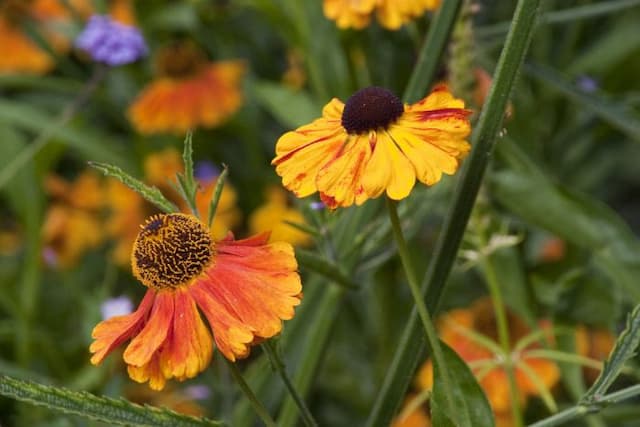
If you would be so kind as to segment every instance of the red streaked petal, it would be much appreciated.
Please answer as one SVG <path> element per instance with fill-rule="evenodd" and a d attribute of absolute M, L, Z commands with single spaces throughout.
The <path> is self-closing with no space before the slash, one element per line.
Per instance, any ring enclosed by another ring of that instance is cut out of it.
<path fill-rule="evenodd" d="M 147 364 L 156 351 L 164 344 L 171 326 L 174 314 L 174 290 L 157 292 L 156 298 L 149 318 L 147 323 L 142 330 L 131 342 L 126 349 L 123 356 L 124 360 L 127 364 L 141 367 Z"/>
<path fill-rule="evenodd" d="M 99 364 L 109 353 L 121 344 L 135 335 L 144 325 L 147 315 L 154 304 L 155 291 L 148 290 L 136 311 L 130 314 L 121 316 L 116 316 L 101 322 L 93 329 L 92 336 L 95 340 L 90 346 L 89 350 L 93 355 L 90 362 L 95 365 Z"/>

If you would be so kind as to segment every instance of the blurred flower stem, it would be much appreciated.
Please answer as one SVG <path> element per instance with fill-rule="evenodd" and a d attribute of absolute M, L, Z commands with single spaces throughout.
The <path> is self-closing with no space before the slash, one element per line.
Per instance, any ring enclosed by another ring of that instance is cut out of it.
<path fill-rule="evenodd" d="M 444 390 L 442 394 L 445 400 L 447 406 L 446 411 L 451 414 L 458 412 L 452 399 L 454 395 L 452 388 L 452 381 L 440 344 L 437 332 L 422 296 L 416 275 L 411 263 L 410 254 L 406 241 L 403 234 L 397 209 L 397 202 L 388 198 L 386 201 L 393 234 L 404 271 L 408 283 L 421 321 L 435 362 L 434 375 L 439 375 L 441 379 Z"/>
<path fill-rule="evenodd" d="M 285 385 L 298 408 L 305 425 L 309 427 L 315 427 L 319 425 L 314 419 L 306 404 L 292 383 L 286 371 L 284 363 L 272 341 L 267 341 L 262 346 L 268 357 L 273 367 L 281 377 Z"/>
<path fill-rule="evenodd" d="M 276 427 L 277 425 L 265 407 L 258 399 L 244 379 L 235 362 L 225 359 L 232 375 L 234 379 L 238 384 L 245 396 L 249 401 L 257 414 L 267 427 Z"/>
<path fill-rule="evenodd" d="M 422 290 L 430 310 L 436 312 L 449 274 L 452 267 L 480 186 L 501 127 L 509 96 L 518 72 L 527 51 L 535 26 L 539 0 L 519 0 L 514 13 L 512 24 L 497 66 L 491 88 L 472 138 L 472 152 L 466 160 L 453 197 L 453 201 L 446 218 L 423 282 Z M 415 309 L 411 315 L 399 342 L 398 347 L 381 387 L 367 424 L 369 426 L 379 426 L 388 425 L 395 413 L 407 389 L 413 373 L 424 352 L 424 342 L 421 338 L 422 329 Z M 444 9 L 451 2 L 443 2 L 439 16 L 443 13 Z M 414 94 L 407 94 L 404 99 L 410 99 Z"/>
<path fill-rule="evenodd" d="M 498 335 L 498 339 L 503 352 L 506 356 L 504 363 L 505 371 L 507 375 L 509 387 L 509 395 L 514 426 L 519 427 L 523 427 L 522 411 L 518 394 L 518 388 L 516 380 L 515 369 L 511 353 L 510 336 L 507 315 L 505 306 L 495 270 L 491 261 L 490 257 L 485 255 L 482 260 L 481 264 L 492 301 L 496 319 L 496 324 Z M 488 243 L 485 238 L 483 247 L 485 248 Z M 478 248 L 479 252 L 482 248 Z"/>
<path fill-rule="evenodd" d="M 74 100 L 63 109 L 58 118 L 53 125 L 43 129 L 37 137 L 25 148 L 19 153 L 7 167 L 0 172 L 0 189 L 2 189 L 24 165 L 30 161 L 38 152 L 42 150 L 53 136 L 70 121 L 95 91 L 106 76 L 109 67 L 101 64 L 96 64 L 93 71 L 92 75 L 82 88 Z"/>

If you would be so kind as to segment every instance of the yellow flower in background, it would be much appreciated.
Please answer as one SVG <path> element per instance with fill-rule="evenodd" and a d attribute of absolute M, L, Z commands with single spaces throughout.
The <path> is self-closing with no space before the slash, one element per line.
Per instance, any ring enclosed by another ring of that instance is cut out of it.
<path fill-rule="evenodd" d="M 276 156 L 272 162 L 285 187 L 300 197 L 306 197 L 318 191 L 323 202 L 331 209 L 361 204 L 384 193 L 391 199 L 399 200 L 408 196 L 417 180 L 427 185 L 432 185 L 440 181 L 442 174 L 454 174 L 471 147 L 465 139 L 470 134 L 469 111 L 464 109 L 464 102 L 453 97 L 445 86 L 439 85 L 427 97 L 412 105 L 404 104 L 388 90 L 377 87 L 364 88 L 353 95 L 345 103 L 335 98 L 323 108 L 323 117 L 283 135 L 276 143 Z"/>
<path fill-rule="evenodd" d="M 267 231 L 271 231 L 271 241 L 284 241 L 296 246 L 303 246 L 311 243 L 311 239 L 310 235 L 288 224 L 288 223 L 306 224 L 305 218 L 297 209 L 290 207 L 287 201 L 287 195 L 280 187 L 269 187 L 266 192 L 266 199 L 265 203 L 254 211 L 249 218 L 249 228 L 251 233 L 254 234 Z"/>
<path fill-rule="evenodd" d="M 236 60 L 230 61 L 208 62 L 203 52 L 189 42 L 168 47 L 158 53 L 157 66 L 159 76 L 145 87 L 129 107 L 128 115 L 131 122 L 138 132 L 145 134 L 170 133 L 182 135 L 191 129 L 198 127 L 213 127 L 221 124 L 239 109 L 242 103 L 241 80 L 246 68 L 244 62 Z"/>
<path fill-rule="evenodd" d="M 101 244 L 104 237 L 101 215 L 104 190 L 99 177 L 94 172 L 84 171 L 72 183 L 68 182 L 56 176 L 50 176 L 46 178 L 45 185 L 47 192 L 55 199 L 47 210 L 42 230 L 42 234 L 46 260 L 53 265 L 65 268 L 72 266 L 87 251 Z"/>
<path fill-rule="evenodd" d="M 90 346 L 92 364 L 97 365 L 110 353 L 124 342 L 130 340 L 123 354 L 130 378 L 140 383 L 148 382 L 151 389 L 162 390 L 169 379 L 174 378 L 180 381 L 196 376 L 210 364 L 214 341 L 218 350 L 230 361 L 249 356 L 251 345 L 281 333 L 282 320 L 292 319 L 295 307 L 300 303 L 302 287 L 292 246 L 283 242 L 267 243 L 268 233 L 241 240 L 235 241 L 232 235 L 218 241 L 211 236 L 208 227 L 194 216 L 183 214 L 161 214 L 150 217 L 143 225 L 136 239 L 131 256 L 132 269 L 137 279 L 148 289 L 138 309 L 131 314 L 116 316 L 101 322 L 93 329 L 94 342 Z M 208 320 L 208 328 L 203 319 L 202 315 Z"/>
<path fill-rule="evenodd" d="M 324 13 L 327 18 L 335 21 L 337 26 L 342 29 L 350 28 L 361 29 L 369 25 L 373 14 L 375 14 L 379 23 L 385 28 L 391 30 L 396 30 L 409 21 L 418 17 L 428 11 L 436 10 L 439 6 L 441 0 L 323 0 L 323 7 Z"/>
<path fill-rule="evenodd" d="M 28 22 L 33 23 L 42 37 L 50 44 L 53 49 L 60 53 L 68 52 L 71 42 L 53 27 L 69 24 L 72 18 L 68 10 L 60 0 L 35 0 L 31 1 L 19 0 L 3 0 L 0 4 L 0 44 L 2 51 L 0 58 L 0 73 L 18 73 L 43 74 L 53 69 L 54 63 L 50 55 L 44 50 L 23 31 L 23 26 Z M 71 6 L 82 13 L 87 11 L 87 1 L 70 1 Z"/>

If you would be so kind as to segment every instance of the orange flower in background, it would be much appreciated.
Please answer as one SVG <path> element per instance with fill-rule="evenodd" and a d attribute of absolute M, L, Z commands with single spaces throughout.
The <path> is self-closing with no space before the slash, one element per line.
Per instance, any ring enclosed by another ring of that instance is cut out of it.
<path fill-rule="evenodd" d="M 427 97 L 412 105 L 405 105 L 388 90 L 376 87 L 362 89 L 350 97 L 346 104 L 335 98 L 324 107 L 322 118 L 283 135 L 276 144 L 276 156 L 272 162 L 285 187 L 300 197 L 306 197 L 318 191 L 324 204 L 331 209 L 361 204 L 384 193 L 391 199 L 399 200 L 408 196 L 417 180 L 427 185 L 432 185 L 440 181 L 442 174 L 455 174 L 461 160 L 471 148 L 465 138 L 470 134 L 469 111 L 464 109 L 464 102 L 452 97 L 445 85 L 440 85 Z"/>
<path fill-rule="evenodd" d="M 241 79 L 245 71 L 245 64 L 241 61 L 207 62 L 203 53 L 192 44 L 177 44 L 163 50 L 158 56 L 157 63 L 159 77 L 145 87 L 129 107 L 128 115 L 131 122 L 138 132 L 145 134 L 167 133 L 182 134 L 199 126 L 213 127 L 221 124 L 237 111 L 242 104 Z"/>
<path fill-rule="evenodd" d="M 131 340 L 123 354 L 130 378 L 138 382 L 148 382 L 152 389 L 161 390 L 169 379 L 183 380 L 195 376 L 207 367 L 212 356 L 213 342 L 221 353 L 231 361 L 248 356 L 251 344 L 278 334 L 282 328 L 282 321 L 293 318 L 295 306 L 300 303 L 302 287 L 292 246 L 284 242 L 267 243 L 268 233 L 241 240 L 234 240 L 232 235 L 215 242 L 206 226 L 194 216 L 183 214 L 162 214 L 153 216 L 143 225 L 135 242 L 131 256 L 133 273 L 148 289 L 138 309 L 129 315 L 117 316 L 99 323 L 93 330 L 92 336 L 95 340 L 89 348 L 92 354 L 91 363 L 98 364 L 112 351 L 126 341 Z M 206 317 L 209 327 L 204 322 L 201 313 Z"/>
<path fill-rule="evenodd" d="M 323 0 L 323 7 L 324 13 L 327 18 L 336 21 L 337 26 L 342 29 L 350 28 L 361 29 L 369 25 L 372 16 L 375 12 L 378 21 L 385 29 L 396 30 L 409 21 L 420 16 L 426 12 L 439 8 L 440 0 L 327 0 Z"/>
<path fill-rule="evenodd" d="M 579 325 L 576 329 L 576 352 L 581 355 L 597 361 L 606 360 L 615 344 L 616 336 L 610 330 L 601 328 L 588 328 L 583 325 Z M 598 377 L 600 371 L 596 369 L 585 367 L 584 372 L 587 381 L 592 382 Z"/>
<path fill-rule="evenodd" d="M 485 393 L 494 412 L 498 424 L 505 427 L 512 426 L 508 376 L 500 361 L 504 356 L 494 353 L 474 339 L 467 331 L 473 331 L 481 334 L 493 341 L 497 341 L 497 333 L 495 323 L 495 316 L 491 301 L 485 298 L 477 301 L 468 309 L 459 309 L 453 310 L 443 316 L 438 324 L 441 339 L 457 352 L 462 359 L 468 363 Z M 515 367 L 516 381 L 522 404 L 526 404 L 527 398 L 539 395 L 541 391 L 530 375 L 532 372 L 546 389 L 550 389 L 560 380 L 560 372 L 555 362 L 533 355 L 531 351 L 542 348 L 540 343 L 534 342 L 525 348 L 510 355 Z M 512 347 L 518 340 L 531 332 L 520 318 L 510 314 L 509 319 Z M 420 370 L 416 379 L 417 388 L 431 390 L 433 383 L 433 367 L 431 361 L 427 361 Z"/>
<path fill-rule="evenodd" d="M 398 415 L 394 419 L 391 424 L 391 427 L 431 427 L 431 420 L 423 404 L 416 404 L 415 399 L 420 399 L 422 396 L 417 396 L 409 395 Z"/>
<path fill-rule="evenodd" d="M 88 250 L 96 247 L 101 244 L 104 238 L 101 214 L 103 203 L 102 199 L 104 191 L 102 184 L 98 176 L 92 172 L 84 171 L 71 183 L 56 176 L 48 176 L 44 184 L 48 193 L 54 198 L 54 202 L 50 205 L 45 216 L 42 232 L 46 260 L 52 265 L 66 268 L 74 265 L 78 258 Z"/>
<path fill-rule="evenodd" d="M 285 241 L 295 246 L 303 246 L 311 243 L 311 239 L 310 235 L 288 224 L 287 222 L 305 225 L 306 221 L 303 215 L 296 209 L 288 205 L 287 200 L 287 195 L 280 187 L 271 187 L 267 189 L 266 202 L 252 213 L 249 219 L 249 229 L 252 234 L 267 231 L 271 231 L 271 239 L 274 241 Z"/>

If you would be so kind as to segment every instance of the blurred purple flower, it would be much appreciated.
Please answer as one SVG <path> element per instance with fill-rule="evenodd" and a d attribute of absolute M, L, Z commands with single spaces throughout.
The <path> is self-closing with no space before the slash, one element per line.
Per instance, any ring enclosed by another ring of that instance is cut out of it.
<path fill-rule="evenodd" d="M 103 319 L 108 319 L 115 316 L 130 314 L 133 310 L 133 303 L 128 297 L 124 296 L 117 297 L 108 299 L 101 304 L 101 313 Z"/>
<path fill-rule="evenodd" d="M 106 64 L 110 66 L 118 66 L 128 64 L 134 62 L 148 53 L 148 49 L 143 37 L 137 28 L 119 23 L 107 16 L 97 15 L 93 15 L 89 20 L 85 28 L 75 40 L 75 46 L 80 49 L 87 52 L 91 56 L 94 61 Z"/>
<path fill-rule="evenodd" d="M 325 204 L 323 202 L 319 202 L 311 202 L 310 204 L 310 208 L 313 210 L 321 210 L 325 208 Z"/>
<path fill-rule="evenodd" d="M 197 180 L 203 182 L 209 182 L 217 178 L 220 174 L 220 169 L 211 162 L 207 161 L 200 161 L 195 164 L 194 171 L 194 175 Z"/>
<path fill-rule="evenodd" d="M 579 88 L 584 92 L 588 93 L 592 93 L 598 90 L 598 84 L 597 80 L 587 75 L 581 75 L 576 79 L 576 83 Z"/>
<path fill-rule="evenodd" d="M 195 400 L 204 400 L 208 398 L 211 394 L 210 388 L 204 385 L 193 385 L 185 388 L 184 391 L 186 395 Z"/>

